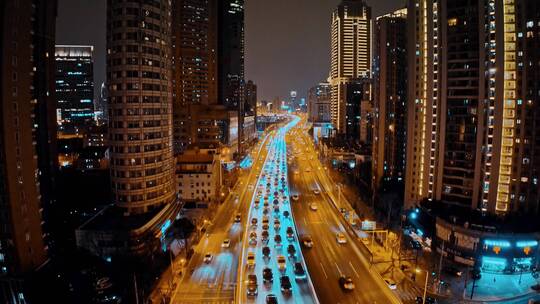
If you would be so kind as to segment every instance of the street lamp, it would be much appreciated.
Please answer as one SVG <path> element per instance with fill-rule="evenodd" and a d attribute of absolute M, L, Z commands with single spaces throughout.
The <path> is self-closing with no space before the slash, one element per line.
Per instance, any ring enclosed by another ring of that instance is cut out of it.
<path fill-rule="evenodd" d="M 426 303 L 427 287 L 429 277 L 429 273 L 428 271 L 424 271 L 426 272 L 426 276 L 423 295 L 423 300 L 422 304 L 424 304 Z M 416 273 L 420 273 L 421 271 L 421 269 L 417 268 L 415 269 Z"/>

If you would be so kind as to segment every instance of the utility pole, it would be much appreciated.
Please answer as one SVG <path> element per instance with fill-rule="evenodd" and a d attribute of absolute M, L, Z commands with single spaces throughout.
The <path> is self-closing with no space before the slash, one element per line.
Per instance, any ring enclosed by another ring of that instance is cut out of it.
<path fill-rule="evenodd" d="M 136 277 L 136 273 L 133 274 L 134 283 L 135 299 L 135 303 L 138 304 L 139 304 L 138 294 L 138 290 Z"/>
<path fill-rule="evenodd" d="M 438 280 L 439 282 L 438 287 L 437 289 L 440 294 L 440 288 L 441 286 L 440 281 L 441 283 L 441 278 L 442 266 L 444 253 L 445 247 L 445 241 L 443 240 L 442 242 L 441 253 L 439 261 L 438 274 Z"/>
<path fill-rule="evenodd" d="M 427 288 L 429 276 L 429 270 L 426 270 L 426 276 L 424 288 L 423 299 L 423 304 L 426 304 Z"/>

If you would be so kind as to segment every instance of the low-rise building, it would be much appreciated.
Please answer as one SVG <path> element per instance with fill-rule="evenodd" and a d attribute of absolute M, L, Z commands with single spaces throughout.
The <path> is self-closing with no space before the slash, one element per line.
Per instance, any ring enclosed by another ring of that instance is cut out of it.
<path fill-rule="evenodd" d="M 176 177 L 178 186 L 179 196 L 182 201 L 195 203 L 198 206 L 206 206 L 210 203 L 218 201 L 221 196 L 222 174 L 219 155 L 202 151 L 197 148 L 186 150 L 186 151 L 177 157 L 176 170 Z"/>

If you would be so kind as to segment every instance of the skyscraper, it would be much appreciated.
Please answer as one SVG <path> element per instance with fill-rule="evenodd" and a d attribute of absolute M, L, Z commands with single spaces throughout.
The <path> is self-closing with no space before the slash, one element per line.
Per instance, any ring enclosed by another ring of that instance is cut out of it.
<path fill-rule="evenodd" d="M 76 133 L 90 126 L 95 124 L 94 101 L 93 62 L 93 46 L 57 45 L 55 50 L 56 68 L 56 88 L 58 125 L 59 130 L 70 133 Z"/>
<path fill-rule="evenodd" d="M 53 198 L 53 192 L 55 155 L 48 155 L 55 150 L 47 146 L 55 143 L 55 132 L 51 132 L 51 123 L 54 119 L 54 56 L 55 21 L 56 15 L 56 1 L 7 1 L 0 3 L 0 16 L 3 21 L 0 25 L 0 40 L 3 47 L 0 59 L 2 70 L 0 74 L 1 97 L 0 110 L 0 209 L 2 225 L 0 231 L 0 303 L 24 303 L 29 300 L 27 279 L 32 278 L 32 273 L 47 261 L 47 248 L 44 239 L 42 204 L 48 206 Z M 43 190 L 45 197 L 39 195 Z"/>
<path fill-rule="evenodd" d="M 534 26 L 534 9 L 538 9 L 536 5 L 526 0 L 490 1 L 483 3 L 475 1 L 450 1 L 442 3 L 411 0 L 409 4 L 408 28 L 409 36 L 409 114 L 405 203 L 410 206 L 423 200 L 439 200 L 445 203 L 503 216 L 515 212 L 539 212 L 537 172 L 533 169 L 537 166 L 534 156 L 538 148 L 531 130 L 535 129 L 537 93 L 533 84 L 538 81 L 534 66 L 536 51 L 531 45 L 537 45 L 539 39 L 532 33 Z"/>
<path fill-rule="evenodd" d="M 331 31 L 331 60 L 330 83 L 332 87 L 331 100 L 331 118 L 335 128 L 339 134 L 346 133 L 347 124 L 346 119 L 346 106 L 345 94 L 346 84 L 354 79 L 358 79 L 371 77 L 371 34 L 372 29 L 371 8 L 362 0 L 343 0 L 332 14 Z"/>
<path fill-rule="evenodd" d="M 373 163 L 373 182 L 374 190 L 378 188 L 382 178 L 397 181 L 404 182 L 405 168 L 407 121 L 407 87 L 406 24 L 406 9 L 402 9 L 377 18 L 374 31 L 374 65 L 373 69 L 374 87 L 374 100 L 376 116 L 374 126 Z"/>
<path fill-rule="evenodd" d="M 189 111 L 191 105 L 213 105 L 218 104 L 217 93 L 217 37 L 218 33 L 217 26 L 217 0 L 174 0 L 172 14 L 173 52 L 173 98 L 174 146 L 175 154 L 185 150 L 194 140 L 189 132 L 190 128 L 191 118 Z"/>
<path fill-rule="evenodd" d="M 147 256 L 159 249 L 163 242 L 163 237 L 178 213 L 181 206 L 176 198 L 175 167 L 172 143 L 172 74 L 171 61 L 172 57 L 171 34 L 171 0 L 140 1 L 136 0 L 120 1 L 110 0 L 107 6 L 107 80 L 109 91 L 109 137 L 111 186 L 115 205 L 104 209 L 76 231 L 77 245 L 104 258 L 121 255 Z"/>
<path fill-rule="evenodd" d="M 244 104 L 244 87 L 245 83 L 244 74 L 244 0 L 223 0 L 218 2 L 218 102 L 224 105 L 230 110 L 238 112 L 238 121 L 239 125 L 243 125 L 243 119 L 245 115 Z M 239 137 L 242 139 L 244 135 L 240 129 Z"/>
<path fill-rule="evenodd" d="M 174 160 L 172 156 L 172 123 L 171 46 L 170 29 L 171 13 L 170 1 L 162 0 L 143 4 L 139 1 L 110 1 L 108 7 L 107 34 L 108 38 L 107 77 L 110 104 L 109 115 L 109 138 L 111 146 L 111 179 L 116 206 L 123 208 L 127 215 L 147 212 L 169 204 L 175 199 L 174 176 Z"/>

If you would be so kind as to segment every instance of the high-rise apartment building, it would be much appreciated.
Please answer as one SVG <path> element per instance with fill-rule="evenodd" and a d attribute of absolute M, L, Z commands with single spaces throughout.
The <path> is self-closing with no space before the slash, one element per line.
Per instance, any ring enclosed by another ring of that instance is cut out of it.
<path fill-rule="evenodd" d="M 78 246 L 104 258 L 120 255 L 146 256 L 161 248 L 164 235 L 177 215 L 181 207 L 177 199 L 175 177 L 175 162 L 172 143 L 173 134 L 172 125 L 172 81 L 171 0 L 150 0 L 146 1 L 130 0 L 109 0 L 107 7 L 107 82 L 109 94 L 109 138 L 111 186 L 115 205 L 105 209 L 81 226 L 76 232 Z"/>
<path fill-rule="evenodd" d="M 405 169 L 407 122 L 407 86 L 406 23 L 406 9 L 402 9 L 377 18 L 374 27 L 374 63 L 373 67 L 375 115 L 374 120 L 373 167 L 373 183 L 374 189 L 378 189 L 380 181 L 384 178 L 396 181 L 404 181 Z"/>
<path fill-rule="evenodd" d="M 125 209 L 126 214 L 144 213 L 171 203 L 175 198 L 174 175 L 174 159 L 172 155 L 172 90 L 171 79 L 172 75 L 171 62 L 171 9 L 169 0 L 154 0 L 143 3 L 139 1 L 110 1 L 108 7 L 107 34 L 107 80 L 109 88 L 109 138 L 111 149 L 111 178 L 115 202 L 117 206 Z"/>
<path fill-rule="evenodd" d="M 331 31 L 331 60 L 330 83 L 332 88 L 331 95 L 331 116 L 332 122 L 338 134 L 342 134 L 347 133 L 347 115 L 345 95 L 346 84 L 352 79 L 371 78 L 371 39 L 372 31 L 371 8 L 362 0 L 343 0 L 332 14 Z"/>
<path fill-rule="evenodd" d="M 17 1 L 7 0 L 0 3 L 0 39 L 2 47 L 0 83 L 0 223 L 0 299 L 2 303 L 26 303 L 30 300 L 29 288 L 35 287 L 28 283 L 34 272 L 47 261 L 47 248 L 43 225 L 44 221 L 43 206 L 48 207 L 54 198 L 53 193 L 55 162 L 54 148 L 49 146 L 56 144 L 56 133 L 54 121 L 54 49 L 56 9 L 57 1 Z"/>
<path fill-rule="evenodd" d="M 201 136 L 200 131 L 193 133 L 197 126 L 206 122 L 197 122 L 195 117 L 202 117 L 197 113 L 192 112 L 209 106 L 223 105 L 227 108 L 217 107 L 211 112 L 220 117 L 230 117 L 229 111 L 235 111 L 239 126 L 243 125 L 245 116 L 253 116 L 250 112 L 251 108 L 246 109 L 244 74 L 244 14 L 243 1 L 237 0 L 224 1 L 210 0 L 175 0 L 173 4 L 173 58 L 174 78 L 173 82 L 174 118 L 174 148 L 175 154 L 182 153 L 190 146 L 199 144 L 198 140 Z M 245 141 L 243 132 L 244 128 L 240 127 L 237 141 L 230 148 L 236 153 L 241 143 Z M 220 142 L 218 138 L 208 134 L 205 141 L 213 140 L 213 146 L 228 146 L 227 142 Z M 225 122 L 225 125 L 236 125 L 236 121 Z M 219 115 L 216 111 L 223 111 Z"/>
<path fill-rule="evenodd" d="M 93 68 L 93 46 L 65 45 L 57 45 L 55 50 L 56 68 L 56 86 L 57 108 L 57 116 L 59 131 L 71 133 L 76 133 L 90 126 L 95 124 L 94 93 Z"/>
<path fill-rule="evenodd" d="M 426 199 L 500 215 L 539 211 L 537 164 L 534 157 L 539 148 L 534 134 L 538 93 L 535 87 L 538 82 L 536 51 L 533 46 L 538 46 L 538 33 L 534 31 L 537 26 L 534 13 L 539 7 L 534 1 L 519 0 L 497 1 L 428 1 L 410 0 L 408 13 L 409 81 L 409 114 L 405 203 L 409 206 Z"/>
<path fill-rule="evenodd" d="M 180 153 L 194 142 L 193 136 L 189 133 L 191 118 L 189 111 L 189 105 L 205 105 L 218 104 L 217 93 L 217 7 L 218 0 L 174 0 L 172 10 L 173 64 L 173 109 L 174 137 L 173 141 L 175 153 Z"/>

